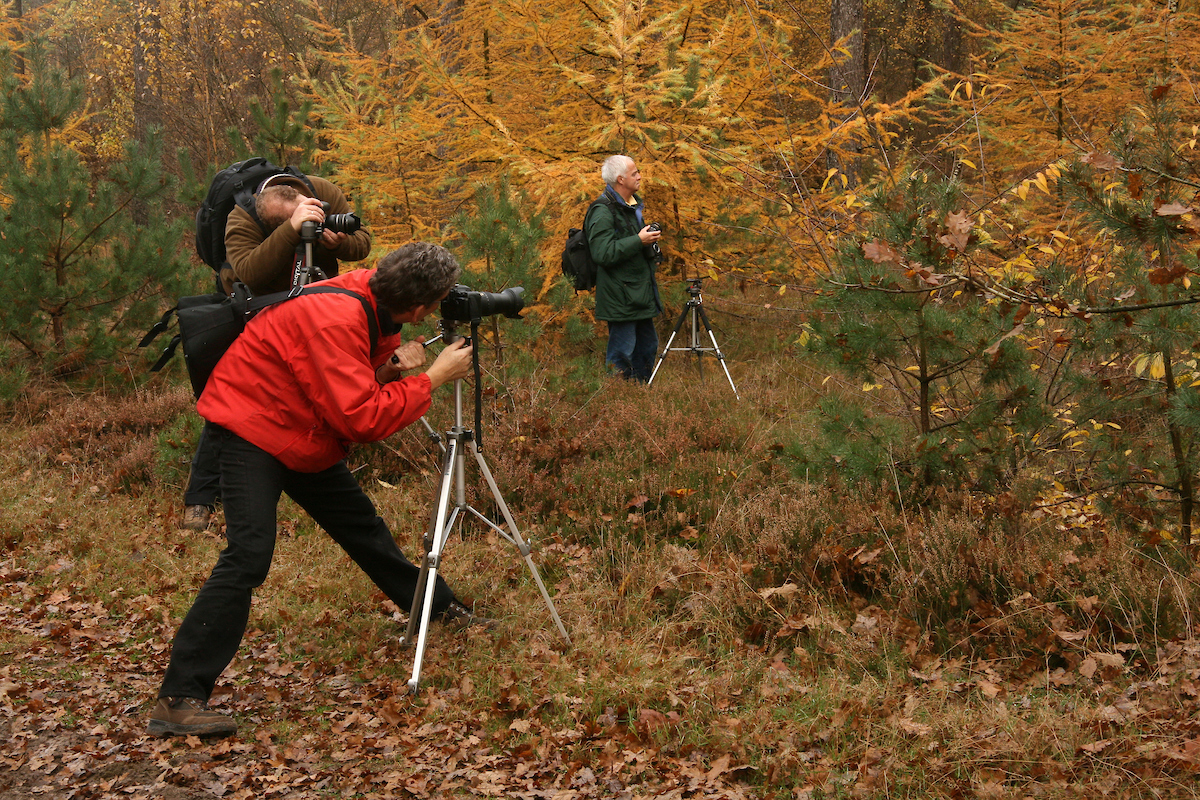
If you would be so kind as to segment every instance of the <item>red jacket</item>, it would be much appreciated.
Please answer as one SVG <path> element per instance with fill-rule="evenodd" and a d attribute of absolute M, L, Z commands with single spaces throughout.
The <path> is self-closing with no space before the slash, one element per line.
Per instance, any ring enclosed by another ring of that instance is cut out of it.
<path fill-rule="evenodd" d="M 401 343 L 400 335 L 383 336 L 370 353 L 370 332 L 362 303 L 352 296 L 339 294 L 303 295 L 263 309 L 248 324 L 214 369 L 196 407 L 203 418 L 227 429 L 278 458 L 288 468 L 303 472 L 320 472 L 345 458 L 348 442 L 379 441 L 420 418 L 429 407 L 431 384 L 424 373 L 381 385 L 376 381 L 375 372 Z M 376 303 L 367 281 L 374 270 L 356 270 L 319 283 L 343 287 L 363 295 L 374 309 Z"/>

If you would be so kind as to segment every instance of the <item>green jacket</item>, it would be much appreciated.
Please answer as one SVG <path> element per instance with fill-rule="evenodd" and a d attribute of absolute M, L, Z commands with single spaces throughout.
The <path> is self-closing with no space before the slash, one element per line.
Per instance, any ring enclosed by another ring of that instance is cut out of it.
<path fill-rule="evenodd" d="M 595 203 L 587 215 L 584 225 L 592 258 L 597 267 L 595 314 L 597 319 L 612 322 L 627 322 L 655 317 L 663 311 L 655 276 L 655 264 L 637 234 L 641 229 L 634 206 L 627 205 L 606 188 L 608 202 Z M 634 199 L 639 207 L 642 201 L 635 195 Z"/>

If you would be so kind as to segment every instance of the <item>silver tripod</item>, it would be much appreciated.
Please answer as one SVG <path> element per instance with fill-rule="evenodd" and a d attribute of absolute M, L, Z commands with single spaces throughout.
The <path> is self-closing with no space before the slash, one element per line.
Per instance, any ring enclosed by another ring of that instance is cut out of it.
<path fill-rule="evenodd" d="M 668 353 L 674 350 L 696 353 L 698 370 L 703 378 L 702 355 L 707 352 L 715 354 L 720 363 L 736 397 L 740 400 L 740 396 L 727 367 L 724 356 L 721 352 L 703 306 L 701 291 L 701 278 L 688 279 L 688 291 L 690 298 L 682 311 L 672 332 L 656 364 L 647 385 L 651 384 Z M 672 348 L 671 346 L 684 324 L 685 320 L 689 320 L 690 334 L 689 346 Z M 707 333 L 712 345 L 711 348 L 703 345 L 700 335 L 701 324 Z"/>
<path fill-rule="evenodd" d="M 445 448 L 441 482 L 437 497 L 437 503 L 424 544 L 425 550 L 405 636 L 401 643 L 416 642 L 412 675 L 407 685 L 410 692 L 417 693 L 432 609 L 437 573 L 449 534 L 463 513 L 467 511 L 516 547 L 522 555 L 556 625 L 565 642 L 570 645 L 571 641 L 531 557 L 531 547 L 522 537 L 508 508 L 478 447 L 473 431 L 463 428 L 463 414 L 462 379 L 454 383 L 454 425 L 445 435 Z M 494 522 L 465 501 L 465 465 L 467 449 L 471 452 L 504 520 L 505 528 Z M 443 338 L 449 344 L 456 339 L 448 325 Z"/>

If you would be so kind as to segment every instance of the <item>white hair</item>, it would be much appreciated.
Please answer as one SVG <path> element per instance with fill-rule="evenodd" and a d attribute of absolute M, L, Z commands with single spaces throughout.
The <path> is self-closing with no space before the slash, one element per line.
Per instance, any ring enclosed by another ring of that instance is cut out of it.
<path fill-rule="evenodd" d="M 625 174 L 629 164 L 633 163 L 633 160 L 627 156 L 618 154 L 611 156 L 604 161 L 601 170 L 601 177 L 606 184 L 614 184 L 618 178 Z"/>

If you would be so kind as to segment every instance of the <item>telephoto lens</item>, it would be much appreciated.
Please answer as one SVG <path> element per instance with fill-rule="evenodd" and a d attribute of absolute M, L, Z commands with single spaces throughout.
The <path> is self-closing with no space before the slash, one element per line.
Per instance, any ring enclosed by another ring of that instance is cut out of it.
<path fill-rule="evenodd" d="M 523 287 L 510 287 L 497 293 L 473 291 L 468 287 L 460 284 L 455 286 L 441 303 L 440 312 L 445 319 L 457 321 L 470 321 L 479 320 L 487 316 L 501 314 L 509 318 L 517 319 L 523 307 Z"/>

